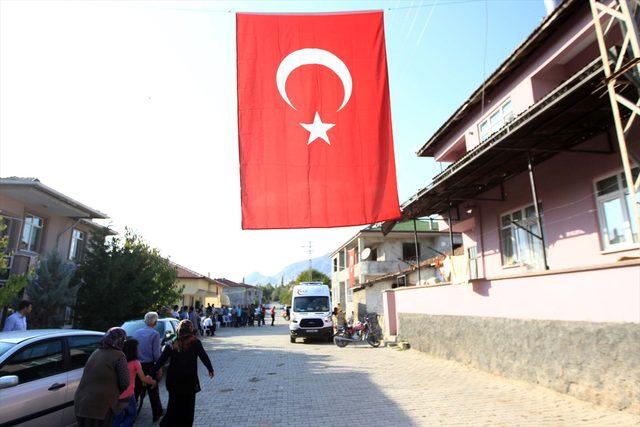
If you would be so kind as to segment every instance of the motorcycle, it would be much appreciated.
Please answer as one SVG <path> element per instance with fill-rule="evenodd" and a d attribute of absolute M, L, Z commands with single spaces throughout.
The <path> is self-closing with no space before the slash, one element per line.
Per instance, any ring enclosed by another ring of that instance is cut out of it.
<path fill-rule="evenodd" d="M 360 342 L 365 341 L 374 348 L 379 347 L 380 341 L 376 333 L 372 329 L 370 320 L 367 316 L 364 323 L 359 322 L 351 326 L 339 326 L 334 338 L 334 343 L 341 348 L 346 347 L 351 342 Z"/>

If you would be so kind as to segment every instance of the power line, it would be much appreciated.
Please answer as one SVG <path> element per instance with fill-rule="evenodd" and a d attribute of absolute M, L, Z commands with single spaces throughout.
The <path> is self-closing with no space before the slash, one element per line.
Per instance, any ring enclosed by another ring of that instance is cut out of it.
<path fill-rule="evenodd" d="M 414 8 L 418 8 L 438 6 L 444 6 L 462 4 L 473 3 L 477 3 L 485 0 L 454 0 L 446 2 L 440 2 L 436 0 L 432 2 L 427 4 L 403 6 L 390 7 L 383 9 L 388 11 L 401 10 Z"/>

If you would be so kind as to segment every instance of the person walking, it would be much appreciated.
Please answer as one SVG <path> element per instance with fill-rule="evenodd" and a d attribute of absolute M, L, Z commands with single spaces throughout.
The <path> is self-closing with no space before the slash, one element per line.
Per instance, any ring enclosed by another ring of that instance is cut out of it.
<path fill-rule="evenodd" d="M 335 313 L 336 319 L 336 323 L 337 327 L 341 327 L 346 326 L 346 323 L 345 312 L 342 310 L 340 302 L 337 307 L 335 309 L 336 315 Z"/>
<path fill-rule="evenodd" d="M 3 332 L 18 331 L 27 331 L 27 321 L 26 316 L 31 313 L 32 309 L 32 302 L 23 300 L 19 303 L 17 311 L 9 316 L 6 320 L 4 325 Z"/>
<path fill-rule="evenodd" d="M 119 399 L 120 408 L 125 407 L 115 417 L 112 427 L 130 427 L 133 425 L 137 415 L 137 407 L 135 393 L 134 393 L 136 377 L 142 382 L 152 387 L 156 387 L 157 383 L 150 375 L 144 375 L 138 356 L 138 341 L 134 339 L 127 339 L 124 344 L 123 348 L 123 352 L 126 358 L 129 375 L 129 385 L 125 391 L 120 394 Z"/>
<path fill-rule="evenodd" d="M 97 350 L 92 353 L 85 365 L 81 379 L 74 396 L 74 409 L 78 427 L 111 427 L 115 415 L 118 410 L 118 396 L 129 387 L 130 379 L 126 358 L 122 351 L 126 336 L 124 329 L 116 327 L 108 330 L 103 337 Z"/>
<path fill-rule="evenodd" d="M 154 364 L 160 358 L 161 352 L 161 340 L 160 335 L 155 328 L 158 320 L 158 314 L 155 312 L 147 312 L 144 317 L 145 327 L 134 332 L 133 336 L 139 343 L 138 348 L 139 358 L 144 373 L 158 379 L 162 376 L 162 372 L 156 377 L 155 377 Z M 161 418 L 163 414 L 163 409 L 159 394 L 158 387 L 147 389 L 152 410 L 153 423 Z M 135 391 L 136 399 L 141 393 L 143 385 L 138 383 Z"/>
<path fill-rule="evenodd" d="M 178 305 L 174 305 L 172 309 L 171 317 L 178 319 L 179 319 L 179 307 Z"/>
<path fill-rule="evenodd" d="M 271 315 L 271 326 L 274 326 L 276 310 L 275 307 L 275 305 L 272 305 L 270 313 Z"/>
<path fill-rule="evenodd" d="M 186 320 L 190 320 L 197 332 L 199 324 L 199 317 L 194 307 L 190 306 L 188 310 L 188 319 Z"/>
<path fill-rule="evenodd" d="M 234 305 L 231 309 L 231 319 L 232 323 L 231 323 L 233 327 L 237 327 L 237 311 L 235 306 Z"/>
<path fill-rule="evenodd" d="M 196 393 L 201 391 L 197 368 L 197 359 L 199 358 L 206 368 L 210 378 L 214 378 L 214 370 L 210 360 L 200 341 L 195 335 L 194 327 L 190 321 L 186 320 L 179 323 L 177 331 L 177 340 L 171 345 L 166 345 L 156 365 L 156 369 L 160 369 L 169 360 L 169 366 L 167 372 L 166 386 L 169 396 L 167 411 L 160 423 L 160 427 L 188 427 L 193 425 L 195 408 Z"/>
<path fill-rule="evenodd" d="M 266 309 L 264 305 L 260 305 L 261 313 L 261 319 L 262 325 L 266 325 L 265 321 L 266 315 Z"/>

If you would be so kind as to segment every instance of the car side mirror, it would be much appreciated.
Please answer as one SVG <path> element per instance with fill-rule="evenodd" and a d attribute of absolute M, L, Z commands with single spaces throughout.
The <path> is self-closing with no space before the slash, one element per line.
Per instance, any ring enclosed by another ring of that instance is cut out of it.
<path fill-rule="evenodd" d="M 8 388 L 16 386 L 19 384 L 19 380 L 18 376 L 14 375 L 6 375 L 8 376 L 4 376 L 0 377 L 0 389 Z"/>

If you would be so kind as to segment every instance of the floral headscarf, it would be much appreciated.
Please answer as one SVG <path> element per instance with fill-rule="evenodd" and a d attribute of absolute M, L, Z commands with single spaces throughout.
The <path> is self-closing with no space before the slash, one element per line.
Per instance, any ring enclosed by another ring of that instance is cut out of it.
<path fill-rule="evenodd" d="M 126 337 L 126 333 L 123 328 L 117 327 L 113 327 L 108 330 L 103 337 L 101 341 L 101 348 L 106 349 L 111 348 L 122 351 Z"/>

